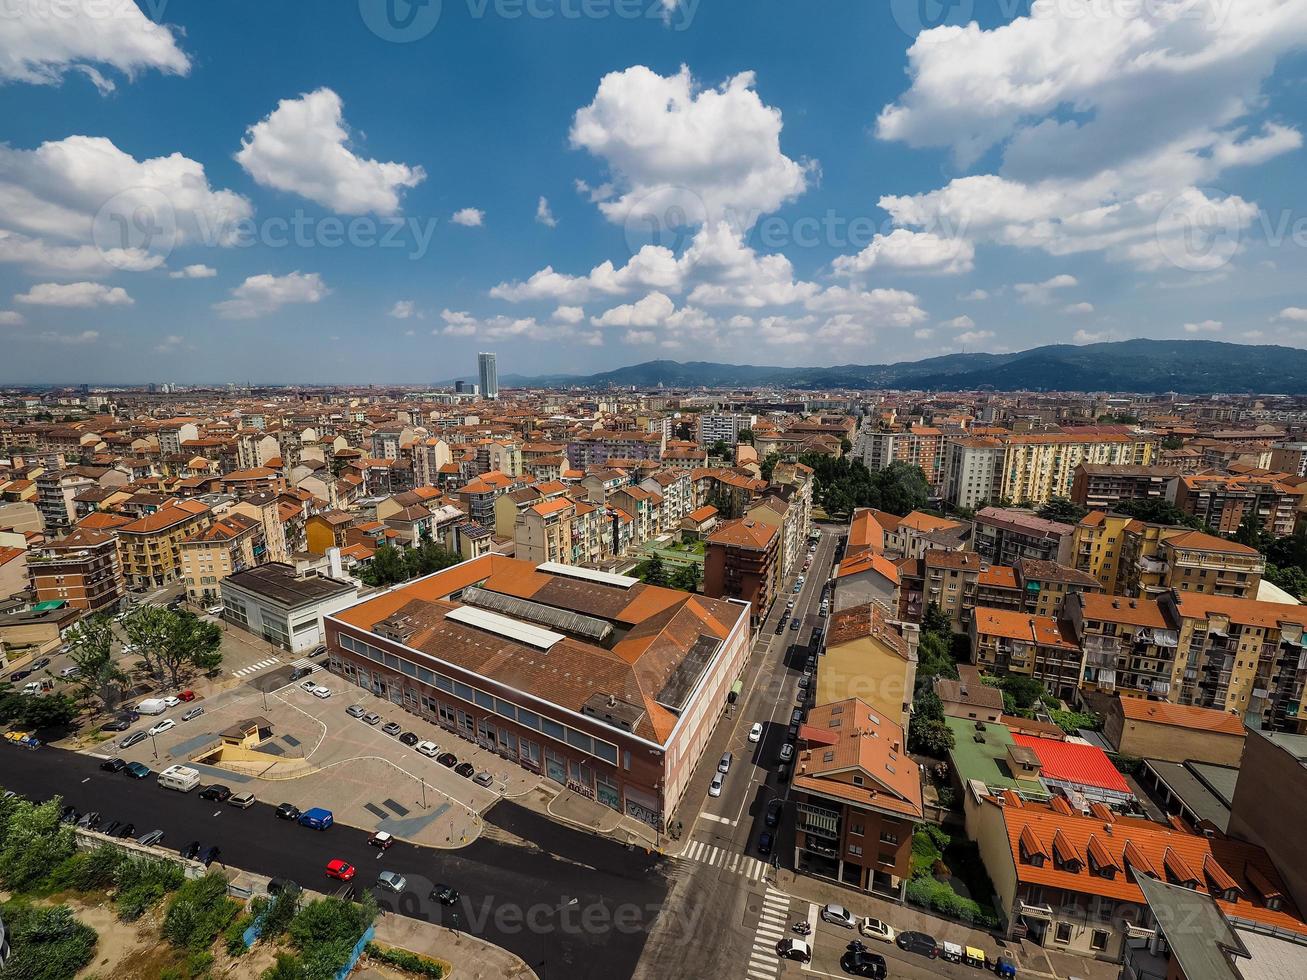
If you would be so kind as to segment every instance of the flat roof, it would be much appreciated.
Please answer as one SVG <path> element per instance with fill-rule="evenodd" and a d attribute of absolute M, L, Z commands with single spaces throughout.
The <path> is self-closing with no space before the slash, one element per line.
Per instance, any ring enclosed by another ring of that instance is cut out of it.
<path fill-rule="evenodd" d="M 1201 820 L 1207 821 L 1224 833 L 1228 828 L 1230 813 L 1228 801 L 1223 800 L 1198 775 L 1183 764 L 1154 760 L 1146 760 L 1147 765 L 1174 795 L 1178 798 Z M 1231 769 L 1236 778 L 1238 769 Z"/>
<path fill-rule="evenodd" d="M 954 747 L 949 752 L 952 763 L 964 785 L 971 780 L 978 780 L 991 787 L 1015 790 L 1041 797 L 1048 796 L 1047 790 L 1038 780 L 1013 778 L 1005 762 L 1009 748 L 1015 743 L 1007 726 L 996 723 L 984 723 L 984 731 L 977 729 L 975 720 L 947 717 L 943 720 L 954 734 Z M 975 740 L 977 735 L 983 736 L 982 743 Z"/>
<path fill-rule="evenodd" d="M 229 576 L 223 580 L 223 586 L 230 584 L 284 606 L 299 606 L 357 592 L 357 586 L 351 583 L 312 574 L 298 577 L 293 566 L 281 563 L 268 563 Z"/>

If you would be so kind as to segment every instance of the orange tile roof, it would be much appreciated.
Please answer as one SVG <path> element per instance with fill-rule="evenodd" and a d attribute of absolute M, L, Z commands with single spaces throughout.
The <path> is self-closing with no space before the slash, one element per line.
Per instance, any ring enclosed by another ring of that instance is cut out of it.
<path fill-rule="evenodd" d="M 795 761 L 793 784 L 795 788 L 837 797 L 859 805 L 919 819 L 923 812 L 920 777 L 917 765 L 906 755 L 902 728 L 892 721 L 878 715 L 864 702 L 857 698 L 815 706 L 810 710 L 805 725 L 820 734 L 820 745 L 800 751 Z M 855 785 L 843 775 L 864 774 L 863 786 Z"/>
<path fill-rule="evenodd" d="M 846 544 L 846 554 L 852 554 L 861 550 L 883 551 L 884 545 L 885 529 L 875 516 L 871 508 L 857 508 L 854 513 L 851 521 Z"/>
<path fill-rule="evenodd" d="M 900 582 L 900 576 L 899 569 L 894 563 L 880 554 L 867 550 L 842 560 L 838 567 L 837 578 L 841 578 L 868 571 L 874 571 L 897 586 Z"/>
<path fill-rule="evenodd" d="M 691 512 L 687 517 L 697 523 L 702 523 L 719 513 L 716 507 L 710 505 L 706 505 Z"/>
<path fill-rule="evenodd" d="M 545 516 L 565 510 L 573 506 L 572 502 L 566 498 L 558 498 L 552 500 L 533 505 L 530 509 L 541 516 Z"/>
<path fill-rule="evenodd" d="M 1182 617 L 1204 619 L 1211 615 L 1226 616 L 1233 622 L 1243 626 L 1267 629 L 1277 629 L 1282 622 L 1307 627 L 1307 606 L 1298 606 L 1247 599 L 1208 595 L 1192 592 L 1178 592 L 1173 594 L 1179 612 Z"/>
<path fill-rule="evenodd" d="M 958 522 L 938 517 L 914 510 L 899 521 L 899 527 L 906 527 L 926 533 L 957 528 L 962 526 Z"/>
<path fill-rule="evenodd" d="M 1217 709 L 1175 704 L 1170 702 L 1152 701 L 1142 698 L 1121 695 L 1119 701 L 1123 716 L 1128 719 L 1201 731 L 1209 731 L 1240 736 L 1244 735 L 1244 725 L 1239 717 Z"/>
<path fill-rule="evenodd" d="M 1196 530 L 1189 530 L 1163 539 L 1161 543 L 1175 548 L 1199 550 L 1230 554 L 1253 555 L 1260 554 L 1255 548 Z"/>
<path fill-rule="evenodd" d="M 721 525 L 708 537 L 709 544 L 721 544 L 732 547 L 740 547 L 763 550 L 768 548 L 779 532 L 776 527 L 747 519 L 738 519 Z"/>
<path fill-rule="evenodd" d="M 973 614 L 973 622 L 978 634 L 1033 642 L 1042 646 L 1050 646 L 1066 649 L 1078 649 L 1077 645 L 1063 638 L 1055 617 L 1033 615 L 1022 612 L 985 607 L 977 607 Z"/>
<path fill-rule="evenodd" d="M 977 578 L 977 585 L 1013 589 L 1017 589 L 1016 570 L 1012 566 L 994 565 L 981 570 Z"/>
<path fill-rule="evenodd" d="M 1149 628 L 1166 629 L 1171 628 L 1157 600 L 1131 599 L 1103 594 L 1082 592 L 1077 595 L 1083 611 L 1083 619 L 1117 623 Z"/>

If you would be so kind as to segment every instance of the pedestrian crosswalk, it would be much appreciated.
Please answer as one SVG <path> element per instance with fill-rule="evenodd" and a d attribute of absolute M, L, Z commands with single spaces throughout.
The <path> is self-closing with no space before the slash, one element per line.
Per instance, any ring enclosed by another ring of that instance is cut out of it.
<path fill-rule="evenodd" d="M 747 976 L 753 980 L 774 980 L 779 970 L 780 962 L 776 950 L 777 944 L 785 937 L 788 926 L 789 898 L 782 892 L 769 885 L 764 895 L 758 924 L 755 930 L 755 937 L 746 971 Z"/>
<path fill-rule="evenodd" d="M 302 668 L 307 668 L 311 671 L 316 671 L 323 665 L 311 658 L 305 657 L 293 661 L 291 666 L 295 669 Z"/>
<path fill-rule="evenodd" d="M 233 676 L 241 677 L 256 673 L 275 665 L 279 665 L 280 661 L 276 658 L 267 658 L 243 668 L 232 671 Z"/>
<path fill-rule="evenodd" d="M 752 881 L 759 881 L 768 870 L 768 865 L 748 855 L 732 852 L 726 848 L 712 845 L 703 841 L 693 840 L 682 854 L 683 858 L 722 869 L 728 872 L 740 874 Z"/>

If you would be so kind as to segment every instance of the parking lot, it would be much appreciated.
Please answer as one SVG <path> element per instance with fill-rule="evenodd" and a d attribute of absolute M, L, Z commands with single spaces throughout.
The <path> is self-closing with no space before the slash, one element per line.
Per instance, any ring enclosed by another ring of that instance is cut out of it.
<path fill-rule="evenodd" d="M 481 814 L 502 797 L 527 793 L 540 778 L 441 728 L 319 669 L 304 681 L 289 682 L 290 666 L 273 670 L 232 691 L 171 708 L 161 716 L 143 717 L 127 732 L 99 746 L 99 754 L 142 762 L 156 772 L 169 765 L 189 762 L 197 752 L 218 742 L 220 733 L 250 718 L 267 718 L 272 736 L 259 744 L 251 762 L 234 763 L 232 768 L 197 765 L 205 782 L 221 782 L 238 792 L 249 791 L 266 802 L 330 808 L 339 822 L 368 829 L 383 829 L 401 837 L 434 846 L 457 847 L 472 841 L 482 830 Z M 391 721 L 420 741 L 435 742 L 438 754 L 450 752 L 490 783 L 483 786 L 383 730 Z M 147 730 L 170 718 L 175 725 L 126 749 L 118 747 L 127 733 Z M 378 717 L 374 725 L 347 713 L 352 704 Z M 317 697 L 301 686 L 305 681 L 332 691 L 328 698 Z M 179 720 L 189 707 L 202 706 L 205 712 L 189 721 Z"/>

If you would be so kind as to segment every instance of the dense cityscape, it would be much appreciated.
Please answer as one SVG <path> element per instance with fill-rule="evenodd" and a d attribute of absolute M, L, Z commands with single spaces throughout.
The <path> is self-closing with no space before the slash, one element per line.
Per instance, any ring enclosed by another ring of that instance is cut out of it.
<path fill-rule="evenodd" d="M 10 0 L 0 23 L 0 980 L 980 980 L 1303 980 L 1307 965 L 1307 236 L 1302 184 L 1307 0 L 796 3 L 792 0 L 282 0 Z"/>

